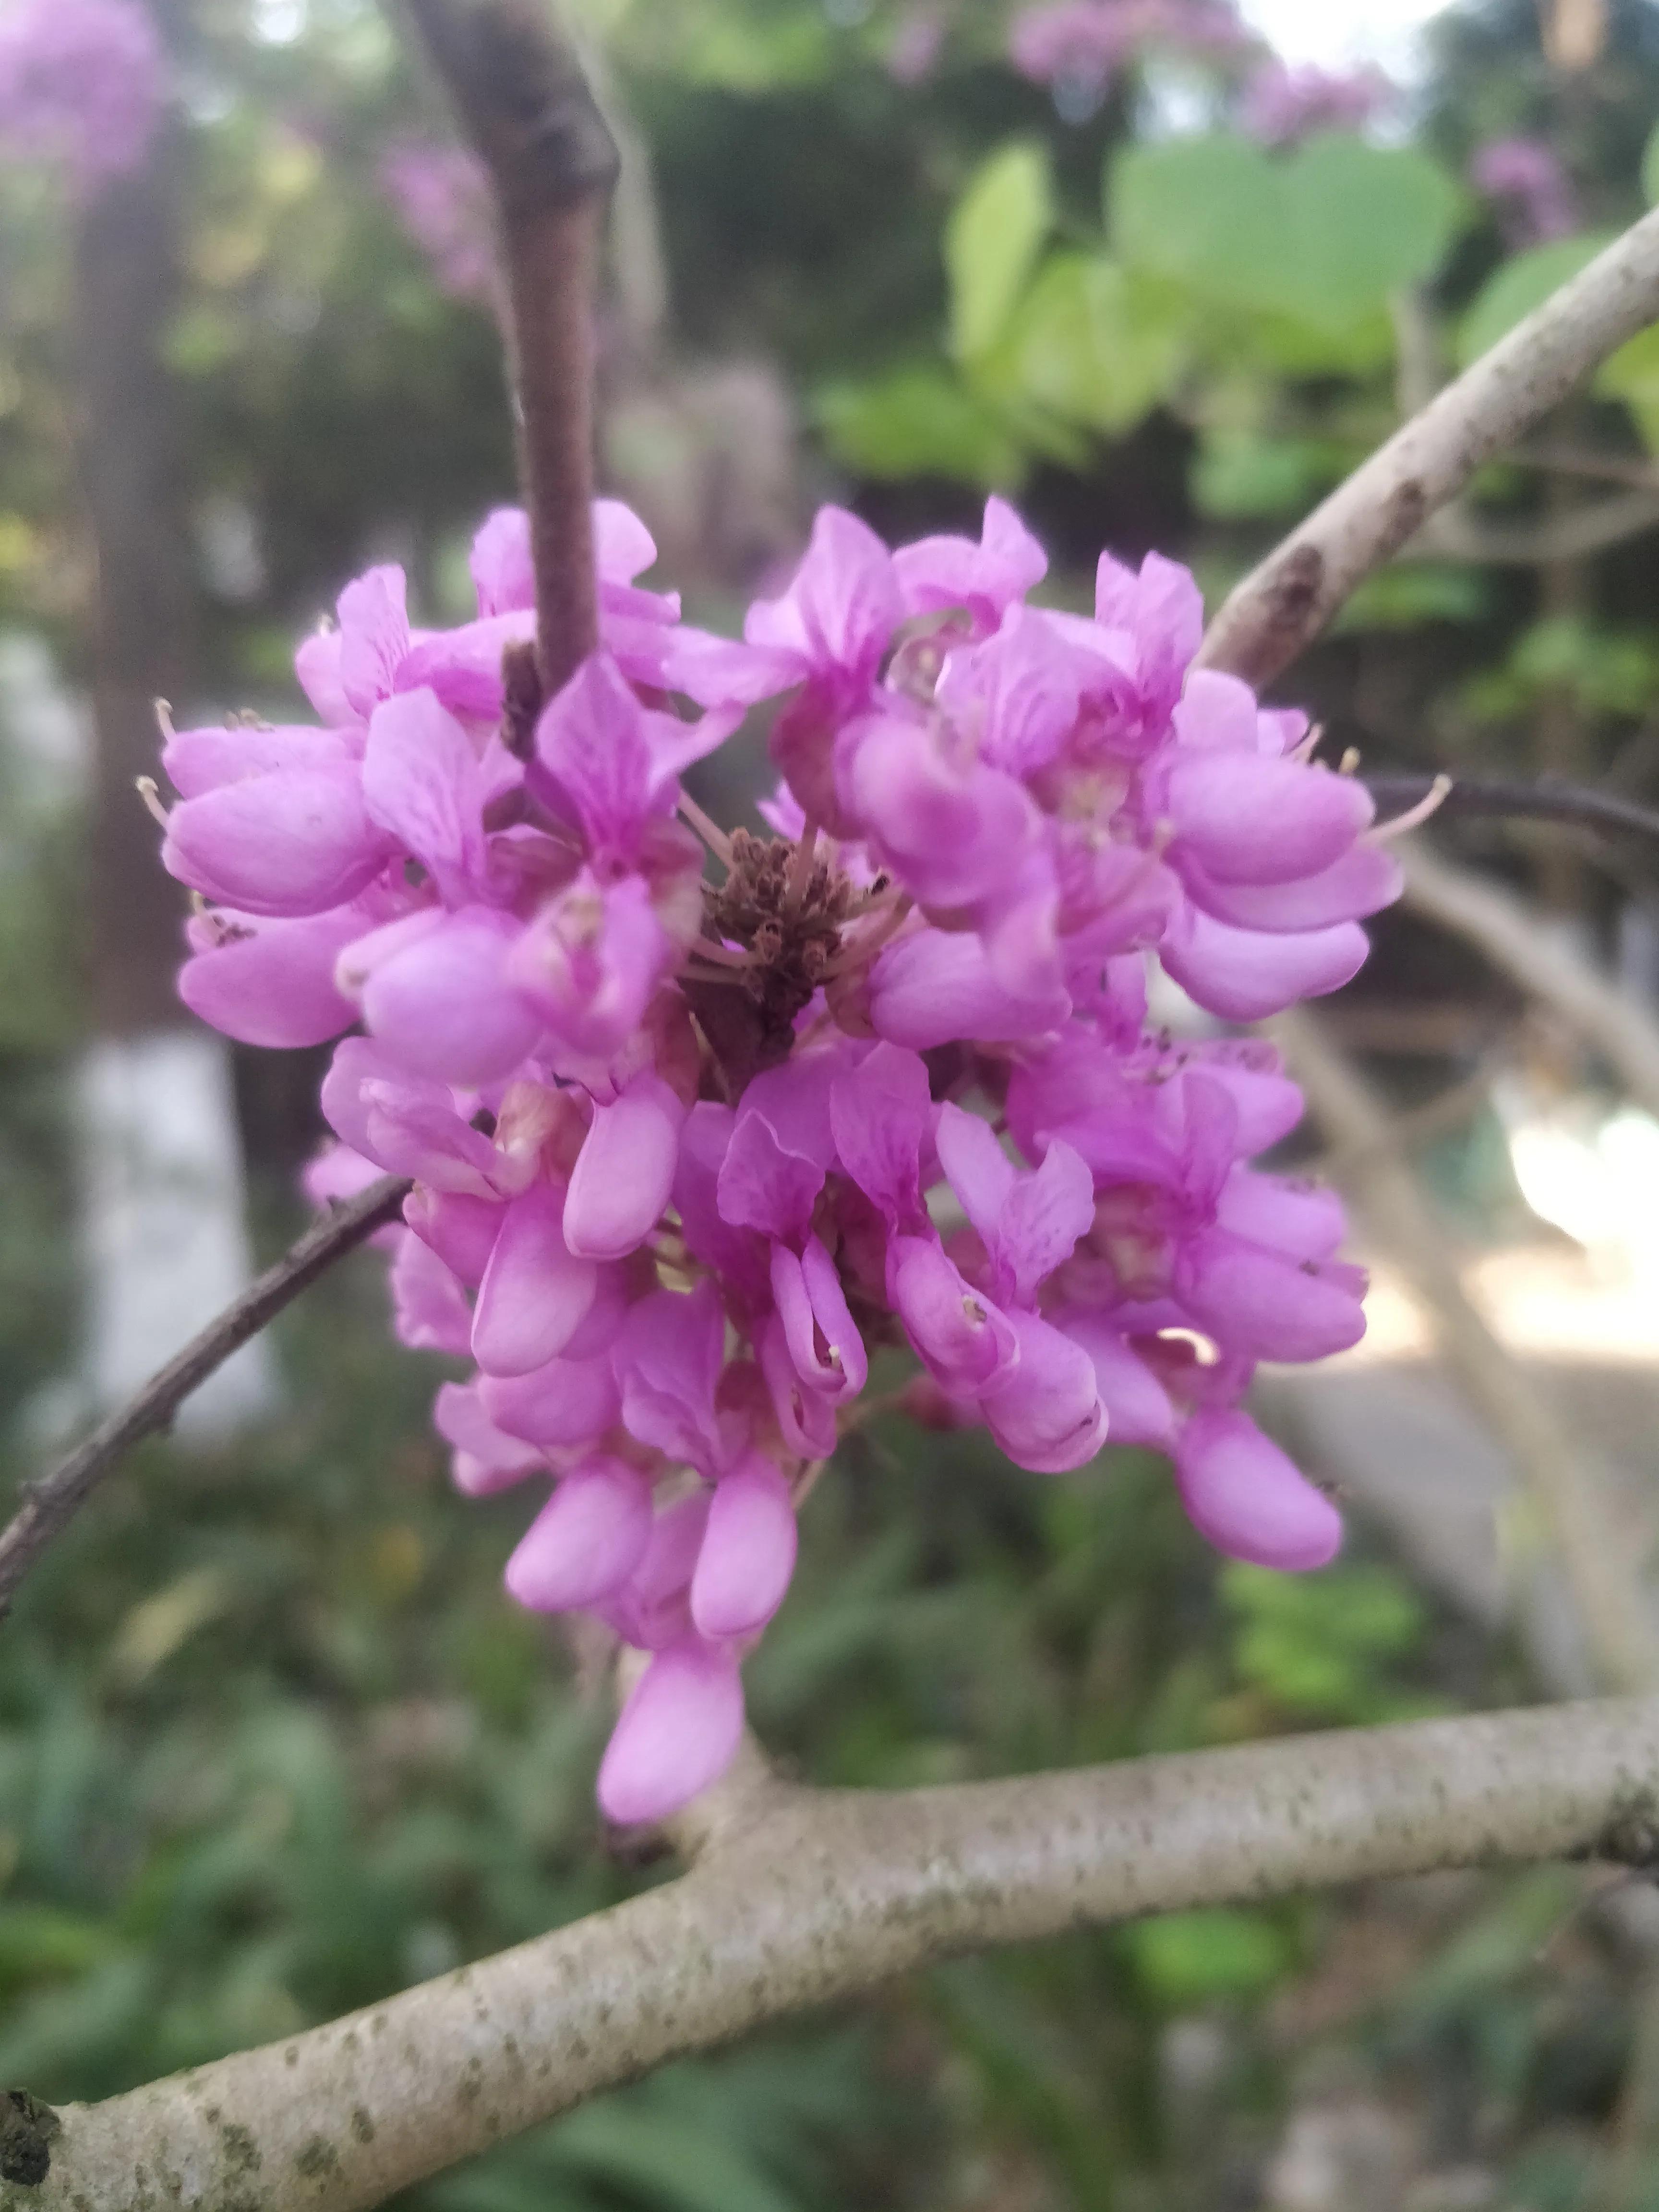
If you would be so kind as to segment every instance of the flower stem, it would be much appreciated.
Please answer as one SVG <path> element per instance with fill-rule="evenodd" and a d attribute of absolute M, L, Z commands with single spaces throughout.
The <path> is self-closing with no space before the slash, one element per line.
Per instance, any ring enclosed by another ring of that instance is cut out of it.
<path fill-rule="evenodd" d="M 619 166 L 616 146 L 569 43 L 530 0 L 405 0 L 491 182 L 504 259 L 520 469 L 531 530 L 542 696 L 552 697 L 599 641 L 592 525 L 595 343 L 593 308 L 605 211 Z"/>

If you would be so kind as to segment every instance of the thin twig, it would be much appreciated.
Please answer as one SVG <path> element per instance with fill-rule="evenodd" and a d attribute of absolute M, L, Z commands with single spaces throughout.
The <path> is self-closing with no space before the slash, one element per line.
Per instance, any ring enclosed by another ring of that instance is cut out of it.
<path fill-rule="evenodd" d="M 1437 811 L 1446 817 L 1542 819 L 1607 833 L 1632 833 L 1659 840 L 1659 811 L 1594 787 L 1567 783 L 1547 776 L 1529 782 L 1455 777 Z M 1427 798 L 1438 778 L 1426 774 L 1366 774 L 1360 777 L 1385 815 L 1408 810 Z"/>
<path fill-rule="evenodd" d="M 1296 1894 L 1310 1887 L 1496 1862 L 1594 1855 L 1640 1864 L 1652 1862 L 1659 1776 L 1659 1699 L 1589 1704 L 1347 1731 L 955 1787 L 884 1792 L 769 1789 L 743 1796 L 740 1818 L 720 1826 L 685 1877 L 338 2021 L 93 2105 L 64 2107 L 45 2182 L 30 2190 L 0 2185 L 0 2212 L 126 2212 L 153 2200 L 183 2212 L 225 2212 L 234 2204 L 354 2212 L 678 2054 L 709 2048 L 801 2008 L 847 2000 L 934 1960 L 1155 1911 Z"/>
<path fill-rule="evenodd" d="M 1412 555 L 1502 566 L 1532 567 L 1582 559 L 1659 526 L 1659 490 L 1626 489 L 1531 520 L 1498 520 L 1481 515 L 1461 501 L 1451 502 L 1428 520 L 1410 543 Z"/>
<path fill-rule="evenodd" d="M 1236 672 L 1258 686 L 1267 684 L 1317 635 L 1366 574 L 1413 539 L 1430 516 L 1456 495 L 1485 461 L 1510 447 L 1623 342 L 1659 316 L 1659 210 L 1646 216 L 1409 421 L 1235 588 L 1216 617 L 1201 650 L 1206 664 Z"/>
<path fill-rule="evenodd" d="M 520 471 L 530 518 L 543 696 L 555 695 L 599 641 L 592 526 L 594 307 L 605 211 L 618 170 L 617 148 L 571 46 L 532 0 L 404 0 L 490 178 L 502 244 L 509 312 L 508 344 L 517 404 Z"/>
<path fill-rule="evenodd" d="M 1632 1532 L 1622 1523 L 1610 1476 L 1586 1437 L 1570 1431 L 1532 1375 L 1514 1358 L 1468 1297 L 1453 1249 L 1395 1137 L 1389 1117 L 1367 1081 L 1315 1017 L 1300 1008 L 1268 1025 L 1328 1143 L 1341 1149 L 1347 1187 L 1379 1248 L 1392 1255 L 1426 1310 L 1453 1376 L 1522 1477 L 1552 1530 L 1598 1678 L 1612 1689 L 1650 1691 L 1659 1686 L 1659 1622 L 1636 1568 Z"/>
<path fill-rule="evenodd" d="M 343 1205 L 303 1235 L 285 1255 L 146 1383 L 132 1400 L 106 1419 L 50 1474 L 22 1486 L 22 1503 L 0 1535 L 0 1618 L 3 1618 L 17 1588 L 38 1557 L 64 1528 L 92 1491 L 137 1443 L 168 1426 L 180 1405 L 222 1364 L 347 1252 L 397 1218 L 411 1185 L 405 1180 L 387 1176 Z"/>
<path fill-rule="evenodd" d="M 1510 458 L 1517 464 L 1539 470 L 1625 485 L 1632 489 L 1659 492 L 1659 467 L 1649 460 L 1571 446 L 1533 445 L 1519 448 Z"/>
<path fill-rule="evenodd" d="M 1407 874 L 1402 903 L 1408 912 L 1465 939 L 1533 1000 L 1545 1006 L 1600 1054 L 1637 1103 L 1659 1119 L 1659 1026 L 1647 1009 L 1577 956 L 1510 890 L 1469 870 L 1458 867 L 1417 841 L 1405 839 L 1395 849 Z"/>

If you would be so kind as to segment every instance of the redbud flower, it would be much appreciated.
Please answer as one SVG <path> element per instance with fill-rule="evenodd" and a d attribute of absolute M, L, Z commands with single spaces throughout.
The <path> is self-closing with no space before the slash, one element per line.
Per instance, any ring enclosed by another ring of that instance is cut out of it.
<path fill-rule="evenodd" d="M 1540 139 L 1514 137 L 1487 143 L 1477 150 L 1469 164 L 1469 182 L 1497 210 L 1510 246 L 1517 249 L 1570 235 L 1578 228 L 1579 219 L 1570 180 L 1554 149 Z"/>
<path fill-rule="evenodd" d="M 165 61 L 155 23 L 141 0 L 21 0 L 0 15 L 0 158 L 61 165 L 78 196 L 87 196 L 106 182 L 131 172 L 142 162 L 160 119 L 166 97 Z"/>
<path fill-rule="evenodd" d="M 1244 89 L 1241 118 L 1245 131 L 1268 146 L 1290 146 L 1320 130 L 1359 130 L 1389 101 L 1392 89 L 1387 78 L 1375 68 L 1344 72 L 1328 71 L 1313 64 L 1290 65 L 1275 59 L 1264 64 L 1250 78 Z"/>
<path fill-rule="evenodd" d="M 1322 1565 L 1340 1541 L 1337 1514 L 1242 1410 L 1257 1362 L 1322 1358 L 1361 1334 L 1363 1276 L 1338 1257 L 1345 1223 L 1330 1194 L 1252 1164 L 1296 1125 L 1302 1103 L 1270 1046 L 1237 1037 L 1179 1043 L 1146 1022 L 1151 961 L 1222 1020 L 1249 1021 L 1346 981 L 1366 951 L 1361 923 L 1400 887 L 1362 786 L 1315 763 L 1306 722 L 1194 663 L 1202 611 L 1187 572 L 1154 555 L 1135 572 L 1103 558 L 1091 618 L 1031 606 L 1044 556 L 1011 507 L 993 498 L 978 539 L 941 536 L 894 551 L 853 514 L 825 508 L 788 588 L 752 608 L 738 641 L 688 629 L 675 601 L 638 585 L 655 548 L 625 508 L 596 511 L 602 641 L 556 697 L 527 712 L 513 670 L 531 640 L 532 587 L 524 518 L 494 514 L 474 546 L 477 618 L 447 634 L 411 630 L 399 571 L 374 569 L 341 595 L 338 625 L 301 647 L 297 670 L 322 723 L 167 732 L 166 865 L 201 894 L 180 987 L 190 1005 L 232 1036 L 282 1045 L 340 1037 L 320 1103 L 338 1141 L 309 1177 L 322 1199 L 386 1170 L 414 1180 L 390 1268 L 395 1328 L 404 1342 L 471 1362 L 434 1407 L 463 1492 L 549 1484 L 506 1568 L 509 1593 L 532 1610 L 587 1612 L 645 1659 L 599 1772 L 600 1802 L 620 1822 L 660 1819 L 715 1778 L 742 1729 L 741 1661 L 787 1595 L 800 1502 L 866 1401 L 872 1353 L 909 1357 L 896 1402 L 933 1428 L 981 1425 L 1013 1463 L 1043 1476 L 1079 1470 L 1110 1439 L 1165 1452 L 1193 1523 L 1231 1555 L 1286 1569 Z M 773 836 L 713 823 L 681 780 L 765 700 L 781 785 L 763 809 Z"/>

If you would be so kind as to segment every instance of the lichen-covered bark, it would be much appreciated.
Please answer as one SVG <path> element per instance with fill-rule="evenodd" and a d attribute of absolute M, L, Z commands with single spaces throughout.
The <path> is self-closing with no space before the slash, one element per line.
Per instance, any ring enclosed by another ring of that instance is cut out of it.
<path fill-rule="evenodd" d="M 675 2055 L 704 2048 L 799 2008 L 855 1995 L 929 1960 L 1137 1914 L 1492 1861 L 1599 1853 L 1644 1864 L 1659 1854 L 1659 1699 L 1620 1700 L 1312 1737 L 952 1789 L 861 1795 L 760 1788 L 726 1820 L 709 1825 L 704 1856 L 681 1881 L 327 2027 L 94 2106 L 64 2107 L 47 2175 L 37 2187 L 0 2184 L 0 2212 L 352 2212 Z"/>

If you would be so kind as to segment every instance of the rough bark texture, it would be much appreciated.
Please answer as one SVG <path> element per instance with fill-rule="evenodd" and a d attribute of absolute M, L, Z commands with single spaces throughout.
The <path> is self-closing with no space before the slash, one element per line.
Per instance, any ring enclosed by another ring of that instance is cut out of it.
<path fill-rule="evenodd" d="M 1659 1700 L 1617 1701 L 1351 1732 L 957 1788 L 864 1795 L 764 1788 L 744 1800 L 748 1813 L 716 1830 L 701 1862 L 683 1880 L 324 2027 L 89 2107 L 63 2107 L 47 2175 L 38 2187 L 0 2186 L 0 2212 L 352 2212 L 673 2056 L 716 2045 L 784 2013 L 854 1995 L 933 1960 L 1150 1911 L 1283 1894 L 1303 1887 L 1517 1858 L 1597 1855 L 1645 1866 L 1659 1849 Z"/>

